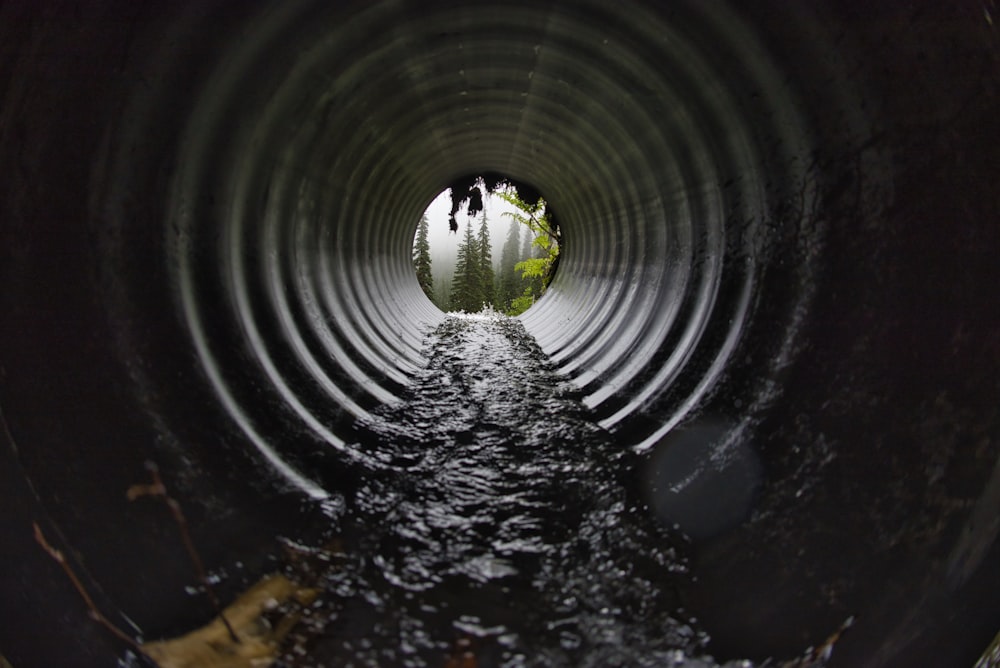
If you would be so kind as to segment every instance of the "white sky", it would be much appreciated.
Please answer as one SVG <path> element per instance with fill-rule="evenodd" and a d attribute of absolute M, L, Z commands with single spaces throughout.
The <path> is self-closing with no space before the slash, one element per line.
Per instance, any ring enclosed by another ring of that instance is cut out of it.
<path fill-rule="evenodd" d="M 426 211 L 429 223 L 429 242 L 433 268 L 436 258 L 454 258 L 457 254 L 458 245 L 464 235 L 465 225 L 468 217 L 464 210 L 455 215 L 459 225 L 458 233 L 450 233 L 448 221 L 451 205 L 450 192 L 447 188 L 433 200 Z M 517 209 L 498 197 L 484 195 L 484 205 L 490 228 L 493 264 L 497 267 L 511 219 L 503 213 L 518 211 Z M 482 213 L 473 222 L 473 230 L 477 232 Z"/>

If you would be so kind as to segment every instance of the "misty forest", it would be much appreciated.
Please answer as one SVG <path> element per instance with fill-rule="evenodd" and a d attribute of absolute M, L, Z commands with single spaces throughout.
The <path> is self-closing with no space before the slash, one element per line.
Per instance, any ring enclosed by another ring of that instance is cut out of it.
<path fill-rule="evenodd" d="M 521 314 L 543 295 L 557 268 L 561 239 L 558 223 L 541 196 L 531 188 L 499 176 L 486 175 L 467 178 L 454 182 L 448 191 L 451 207 L 448 216 L 449 233 L 457 236 L 457 250 L 452 238 L 443 243 L 441 235 L 432 234 L 430 209 L 421 217 L 414 240 L 412 259 L 418 281 L 425 294 L 441 311 L 473 313 L 488 309 L 514 316 Z M 496 253 L 491 236 L 501 229 L 503 241 Z M 466 213 L 464 226 L 459 225 L 456 214 Z"/>

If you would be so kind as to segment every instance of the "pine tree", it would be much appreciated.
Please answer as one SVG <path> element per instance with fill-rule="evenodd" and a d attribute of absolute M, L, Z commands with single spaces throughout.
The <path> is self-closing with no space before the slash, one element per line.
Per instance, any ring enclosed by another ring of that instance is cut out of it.
<path fill-rule="evenodd" d="M 477 242 L 479 266 L 478 277 L 478 286 L 480 297 L 480 308 L 484 305 L 495 306 L 494 273 L 492 265 L 492 250 L 487 217 L 484 209 L 482 222 L 479 229 Z"/>
<path fill-rule="evenodd" d="M 480 312 L 482 305 L 480 283 L 479 244 L 473 233 L 471 220 L 467 222 L 464 238 L 457 249 L 457 261 L 450 298 L 450 309 L 454 311 L 464 311 L 468 313 Z"/>
<path fill-rule="evenodd" d="M 428 239 L 429 229 L 429 223 L 425 214 L 420 221 L 414 245 L 412 258 L 419 285 L 427 297 L 434 301 L 434 290 Z"/>
<path fill-rule="evenodd" d="M 445 277 L 439 277 L 435 282 L 434 302 L 441 310 L 446 311 L 450 309 L 450 301 L 451 289 L 450 280 Z"/>
<path fill-rule="evenodd" d="M 529 230 L 524 236 L 521 248 L 520 250 L 518 262 L 524 261 L 533 257 L 534 251 L 532 244 L 532 235 Z"/>
<path fill-rule="evenodd" d="M 505 312 L 509 309 L 512 301 L 517 297 L 522 294 L 524 286 L 519 274 L 514 267 L 521 259 L 519 254 L 521 242 L 520 233 L 521 224 L 515 221 L 510 224 L 504 245 L 502 249 L 498 280 L 497 299 L 498 308 Z"/>

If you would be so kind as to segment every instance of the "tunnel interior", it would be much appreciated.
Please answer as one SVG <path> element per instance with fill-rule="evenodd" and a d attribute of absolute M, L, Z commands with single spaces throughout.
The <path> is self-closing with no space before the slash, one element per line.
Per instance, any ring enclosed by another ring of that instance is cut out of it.
<path fill-rule="evenodd" d="M 847 666 L 970 665 L 1000 627 L 1000 433 L 1000 308 L 993 290 L 1000 282 L 996 136 L 1000 136 L 997 38 L 991 4 L 931 1 L 863 8 L 855 3 L 597 2 L 304 2 L 11 3 L 0 6 L 2 218 L 0 225 L 0 394 L 4 563 L 0 651 L 15 665 L 108 665 L 123 649 L 87 617 L 74 591 L 32 540 L 32 521 L 56 537 L 100 602 L 152 634 L 177 633 L 193 622 L 175 529 L 123 495 L 153 459 L 182 500 L 207 565 L 262 571 L 276 534 L 323 520 L 323 505 L 352 487 L 367 465 L 359 443 L 374 411 L 399 400 L 426 362 L 423 338 L 446 317 L 421 293 L 410 262 L 414 223 L 442 187 L 469 173 L 499 172 L 544 192 L 568 240 L 549 291 L 519 319 L 602 428 L 643 464 L 634 481 L 655 516 L 691 536 L 694 582 L 686 595 L 720 659 L 786 656 L 820 640 L 850 614 L 859 620 L 839 644 L 830 665 Z"/>

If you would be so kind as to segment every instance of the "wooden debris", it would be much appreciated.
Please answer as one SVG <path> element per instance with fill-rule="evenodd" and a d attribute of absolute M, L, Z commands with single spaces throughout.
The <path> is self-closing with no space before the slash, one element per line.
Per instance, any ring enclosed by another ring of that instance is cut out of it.
<path fill-rule="evenodd" d="M 283 640 L 301 619 L 303 608 L 313 603 L 318 595 L 317 590 L 303 587 L 281 574 L 270 575 L 263 578 L 223 610 L 211 587 L 178 502 L 170 497 L 155 465 L 150 462 L 146 466 L 152 477 L 152 483 L 132 485 L 126 493 L 130 501 L 149 495 L 163 498 L 180 530 L 181 537 L 204 587 L 216 609 L 217 617 L 205 626 L 178 638 L 144 643 L 132 638 L 103 615 L 63 554 L 49 543 L 37 523 L 33 524 L 35 540 L 60 566 L 86 605 L 90 617 L 135 651 L 160 668 L 266 668 L 277 658 Z"/>
<path fill-rule="evenodd" d="M 235 643 L 219 617 L 205 626 L 175 639 L 145 643 L 142 647 L 144 653 L 153 659 L 160 668 L 261 668 L 271 665 L 277 656 L 282 642 L 299 620 L 299 612 L 288 613 L 273 626 L 266 614 L 288 603 L 297 603 L 296 609 L 311 604 L 319 594 L 316 590 L 301 587 L 280 573 L 264 578 L 236 599 L 224 612 L 241 641 Z"/>
<path fill-rule="evenodd" d="M 178 502 L 168 494 L 165 486 L 159 474 L 158 466 L 153 462 L 147 461 L 145 466 L 150 473 L 153 480 L 152 484 L 140 484 L 132 485 L 127 491 L 127 498 L 131 501 L 144 496 L 158 496 L 163 498 L 169 509 L 179 529 L 182 540 L 208 597 L 214 608 L 230 635 L 230 639 L 235 643 L 239 643 L 240 639 L 223 612 L 206 573 L 198 552 L 194 545 L 185 517 Z"/>
<path fill-rule="evenodd" d="M 107 619 L 100 611 L 68 562 L 62 552 L 49 544 L 38 524 L 33 522 L 35 540 L 61 567 L 87 606 L 90 617 L 103 626 L 118 638 L 139 652 L 143 652 L 142 645 L 126 634 L 122 630 Z"/>
<path fill-rule="evenodd" d="M 478 664 L 474 651 L 472 641 L 468 638 L 461 638 L 456 641 L 454 649 L 452 653 L 448 658 L 445 664 L 445 668 L 477 668 Z"/>
<path fill-rule="evenodd" d="M 208 625 L 175 639 L 142 643 L 130 637 L 102 614 L 61 551 L 49 545 L 39 526 L 34 523 L 35 540 L 61 567 L 87 606 L 90 616 L 114 635 L 161 668 L 264 668 L 273 662 L 284 639 L 300 620 L 300 608 L 311 604 L 318 596 L 317 590 L 300 586 L 281 574 L 266 576 L 239 597 Z M 287 605 L 292 605 L 293 610 L 278 617 L 276 625 L 268 620 L 268 615 Z"/>

